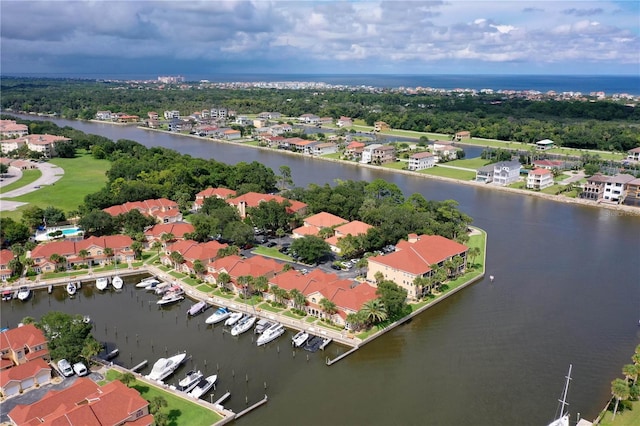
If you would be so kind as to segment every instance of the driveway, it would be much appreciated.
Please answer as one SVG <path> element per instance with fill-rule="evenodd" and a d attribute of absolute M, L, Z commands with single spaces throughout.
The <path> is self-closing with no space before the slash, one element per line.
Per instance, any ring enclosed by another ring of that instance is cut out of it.
<path fill-rule="evenodd" d="M 53 185 L 64 175 L 64 169 L 49 163 L 44 162 L 42 163 L 34 163 L 42 174 L 40 178 L 33 182 L 17 189 L 4 193 L 0 194 L 0 198 L 4 199 L 0 202 L 0 211 L 5 211 L 14 210 L 25 203 L 4 200 L 6 198 L 13 198 L 27 194 L 39 190 L 42 186 Z M 12 177 L 8 178 L 3 178 L 2 187 L 16 181 L 22 176 L 21 170 L 19 178 L 12 169 Z"/>
<path fill-rule="evenodd" d="M 48 392 L 52 390 L 60 390 L 65 389 L 72 385 L 78 377 L 76 375 L 71 377 L 62 379 L 62 381 L 58 383 L 48 384 L 28 391 L 20 395 L 9 398 L 2 402 L 2 408 L 0 416 L 0 423 L 10 422 L 7 414 L 17 405 L 29 405 L 40 400 Z"/>

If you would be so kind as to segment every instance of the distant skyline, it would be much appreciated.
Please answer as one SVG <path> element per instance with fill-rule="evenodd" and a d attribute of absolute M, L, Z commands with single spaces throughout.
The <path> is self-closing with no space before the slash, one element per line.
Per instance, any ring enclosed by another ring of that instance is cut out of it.
<path fill-rule="evenodd" d="M 279 74 L 522 74 L 640 75 L 640 1 L 455 1 L 204 1 L 174 2 L 136 1 L 32 1 L 1 0 L 0 5 L 0 63 L 2 75 L 48 74 L 67 75 L 197 75 L 274 73 Z"/>

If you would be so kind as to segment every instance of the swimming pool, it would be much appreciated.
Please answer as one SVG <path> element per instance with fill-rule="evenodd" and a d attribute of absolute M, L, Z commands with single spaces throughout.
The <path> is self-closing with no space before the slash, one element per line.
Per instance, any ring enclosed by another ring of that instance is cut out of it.
<path fill-rule="evenodd" d="M 78 227 L 75 227 L 71 228 L 61 229 L 62 233 L 66 236 L 75 235 L 79 235 L 77 234 L 81 233 L 81 229 Z"/>
<path fill-rule="evenodd" d="M 49 241 L 63 237 L 70 237 L 81 236 L 83 235 L 83 231 L 80 227 L 76 226 L 69 226 L 65 227 L 55 227 L 47 228 L 43 230 L 39 231 L 35 234 L 35 240 L 39 242 Z M 56 236 L 51 236 L 50 234 L 56 233 L 59 231 L 63 234 Z"/>

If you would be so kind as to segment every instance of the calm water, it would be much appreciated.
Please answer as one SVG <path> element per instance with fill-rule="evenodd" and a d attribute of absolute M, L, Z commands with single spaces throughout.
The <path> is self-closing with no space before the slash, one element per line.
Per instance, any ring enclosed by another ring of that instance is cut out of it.
<path fill-rule="evenodd" d="M 172 326 L 159 322 L 158 312 L 128 293 L 62 302 L 51 302 L 51 309 L 75 309 L 82 314 L 104 309 L 104 317 L 96 316 L 97 331 L 118 327 L 120 340 L 124 330 L 146 336 L 154 334 L 155 354 L 167 347 L 169 352 L 178 350 L 181 344 L 203 349 L 196 362 L 200 368 L 206 358 L 210 369 L 216 359 L 225 359 L 221 387 L 228 383 L 228 369 L 244 370 L 249 371 L 248 399 L 257 399 L 264 393 L 263 382 L 267 380 L 270 402 L 251 415 L 239 420 L 238 424 L 289 425 L 431 424 L 436 425 L 543 425 L 553 417 L 569 363 L 573 363 L 573 379 L 569 395 L 571 412 L 592 420 L 604 405 L 610 392 L 610 381 L 617 377 L 640 340 L 640 279 L 637 266 L 640 261 L 640 216 L 626 215 L 594 208 L 563 204 L 535 198 L 331 163 L 125 127 L 60 120 L 53 121 L 114 139 L 134 139 L 147 146 L 165 146 L 193 156 L 212 158 L 229 163 L 259 161 L 277 170 L 280 165 L 290 165 L 296 185 L 331 182 L 335 179 L 371 180 L 380 177 L 397 184 L 408 195 L 417 191 L 429 199 L 456 199 L 462 210 L 475 218 L 475 224 L 489 231 L 487 272 L 496 276 L 495 283 L 479 282 L 333 366 L 325 367 L 319 354 L 293 359 L 272 347 L 257 351 L 244 336 L 237 340 L 214 336 L 219 330 L 198 330 L 196 320 L 185 322 L 186 303 L 164 315 L 175 322 Z M 2 325 L 11 325 L 25 313 L 3 309 Z M 46 303 L 38 302 L 33 308 L 41 312 L 50 308 Z M 143 357 L 133 348 L 132 363 Z M 210 341 L 200 336 L 207 332 L 213 335 Z"/>

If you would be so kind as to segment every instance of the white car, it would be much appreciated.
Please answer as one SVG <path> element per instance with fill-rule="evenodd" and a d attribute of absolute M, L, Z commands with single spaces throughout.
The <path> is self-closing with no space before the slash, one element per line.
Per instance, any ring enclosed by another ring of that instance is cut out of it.
<path fill-rule="evenodd" d="M 74 374 L 74 370 L 73 370 L 71 365 L 66 359 L 62 359 L 57 363 L 59 371 L 66 377 L 72 376 Z"/>
<path fill-rule="evenodd" d="M 88 374 L 88 370 L 86 366 L 81 362 L 80 362 L 73 364 L 73 371 L 79 376 L 83 376 L 87 374 Z"/>

